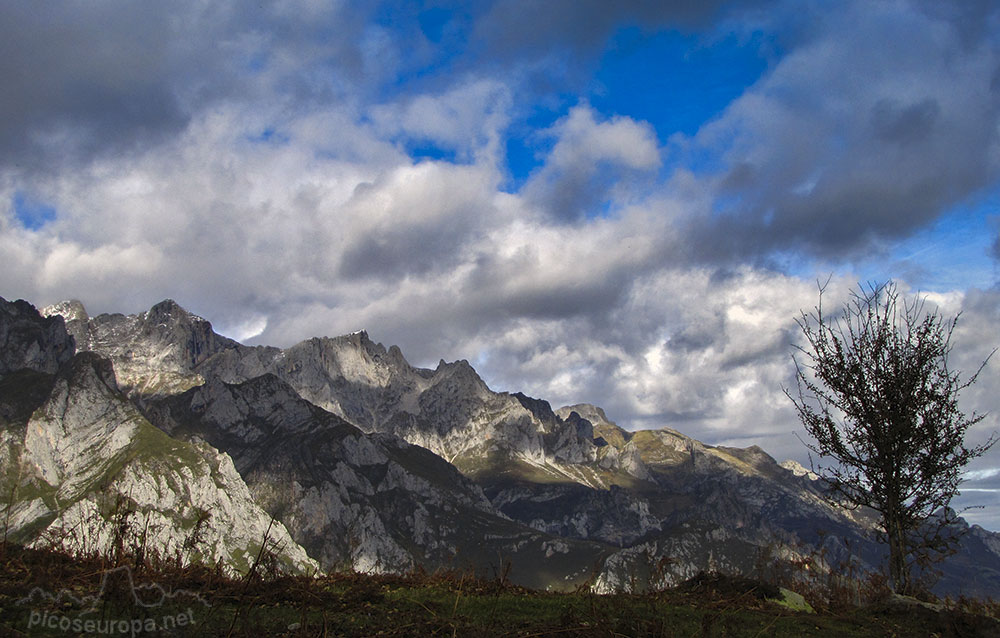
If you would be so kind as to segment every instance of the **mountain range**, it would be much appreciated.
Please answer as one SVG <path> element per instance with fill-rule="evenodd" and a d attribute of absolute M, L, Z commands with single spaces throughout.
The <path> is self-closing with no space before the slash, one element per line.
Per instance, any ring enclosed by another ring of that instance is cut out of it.
<path fill-rule="evenodd" d="M 441 362 L 433 370 L 410 366 L 399 348 L 375 343 L 365 332 L 306 340 L 290 347 L 247 346 L 217 334 L 209 323 L 168 299 L 137 315 L 107 314 L 90 317 L 81 302 L 68 301 L 39 310 L 27 302 L 0 300 L 0 499 L 5 505 L 5 535 L 17 542 L 93 553 L 127 545 L 179 559 L 215 562 L 236 573 L 245 571 L 264 543 L 275 568 L 296 574 L 351 569 L 369 573 L 467 567 L 536 588 L 569 589 L 584 586 L 603 592 L 671 585 L 707 569 L 746 573 L 787 565 L 864 574 L 880 568 L 885 552 L 873 537 L 876 515 L 839 506 L 827 499 L 824 482 L 793 462 L 779 464 L 759 447 L 731 448 L 706 445 L 672 429 L 630 431 L 615 424 L 600 407 L 584 404 L 554 408 L 541 398 L 491 390 L 467 361 Z M 964 532 L 956 553 L 938 565 L 937 593 L 996 597 L 1000 592 L 1000 535 L 959 521 L 956 531 Z"/>

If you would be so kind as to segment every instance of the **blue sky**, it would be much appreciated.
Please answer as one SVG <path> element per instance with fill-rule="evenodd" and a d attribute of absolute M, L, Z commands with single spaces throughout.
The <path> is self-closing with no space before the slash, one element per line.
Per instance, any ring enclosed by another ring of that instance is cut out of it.
<path fill-rule="evenodd" d="M 0 296 L 47 304 L 75 296 L 96 312 L 139 312 L 168 297 L 211 320 L 221 332 L 248 342 L 286 346 L 304 338 L 366 330 L 378 341 L 399 346 L 414 365 L 468 358 L 494 389 L 520 391 L 560 404 L 594 402 L 627 428 L 671 426 L 708 443 L 759 444 L 779 459 L 806 460 L 795 415 L 781 388 L 792 384 L 795 317 L 818 301 L 816 282 L 831 277 L 831 304 L 861 281 L 897 279 L 907 291 L 925 293 L 947 313 L 962 313 L 953 363 L 959 370 L 976 366 L 1000 341 L 1000 294 L 997 269 L 1000 192 L 1000 12 L 994 2 L 899 0 L 766 0 L 610 3 L 597 0 L 327 3 L 310 0 L 232 3 L 114 1 L 95 3 L 10 1 L 0 6 Z M 965 399 L 968 409 L 1000 414 L 1000 376 L 991 365 Z M 1000 489 L 1000 451 L 977 462 L 974 490 Z M 1000 509 L 986 509 L 975 519 L 1000 530 Z M 970 436 L 983 438 L 999 426 L 991 415 Z"/>

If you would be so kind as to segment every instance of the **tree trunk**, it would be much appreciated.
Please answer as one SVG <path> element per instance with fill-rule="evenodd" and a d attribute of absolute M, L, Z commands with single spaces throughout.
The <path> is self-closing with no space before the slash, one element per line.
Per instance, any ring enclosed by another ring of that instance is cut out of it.
<path fill-rule="evenodd" d="M 893 517 L 887 522 L 886 531 L 888 536 L 889 552 L 890 584 L 894 592 L 900 594 L 909 594 L 910 583 L 909 572 L 907 564 L 907 555 L 905 539 L 905 532 L 897 517 Z"/>

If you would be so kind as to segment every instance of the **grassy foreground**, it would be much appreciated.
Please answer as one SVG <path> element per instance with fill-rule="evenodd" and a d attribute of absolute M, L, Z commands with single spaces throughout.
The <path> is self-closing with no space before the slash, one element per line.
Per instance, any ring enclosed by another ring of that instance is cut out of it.
<path fill-rule="evenodd" d="M 769 599 L 777 589 L 755 581 L 704 574 L 670 591 L 638 595 L 597 595 L 585 592 L 559 594 L 525 590 L 498 579 L 482 580 L 463 573 L 413 574 L 404 576 L 334 575 L 315 579 L 268 576 L 235 580 L 203 567 L 161 565 L 155 570 L 127 565 L 112 566 L 100 558 L 78 559 L 55 552 L 4 547 L 0 577 L 0 636 L 385 636 L 389 637 L 464 636 L 483 638 L 724 636 L 729 637 L 1000 636 L 1000 624 L 986 613 L 993 605 L 967 603 L 937 611 L 921 607 L 903 608 L 875 604 L 862 608 L 816 604 L 818 613 L 793 611 Z"/>

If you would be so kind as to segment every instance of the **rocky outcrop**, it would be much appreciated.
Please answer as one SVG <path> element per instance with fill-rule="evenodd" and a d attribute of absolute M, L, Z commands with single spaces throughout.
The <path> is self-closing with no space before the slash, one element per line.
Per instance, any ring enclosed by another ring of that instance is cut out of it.
<path fill-rule="evenodd" d="M 0 382 L 0 441 L 0 463 L 4 500 L 10 500 L 7 534 L 17 542 L 61 547 L 74 552 L 108 554 L 125 551 L 220 563 L 234 572 L 245 571 L 265 540 L 281 569 L 295 573 L 314 571 L 319 567 L 254 500 L 229 457 L 205 444 L 178 442 L 150 424 L 118 389 L 110 361 L 87 351 L 67 360 L 51 375 L 24 370 L 6 375 Z"/>
<path fill-rule="evenodd" d="M 28 302 L 21 300 L 10 302 L 0 297 L 0 376 L 20 370 L 29 370 L 52 374 L 75 353 L 74 339 L 67 333 L 62 317 L 43 317 Z"/>
<path fill-rule="evenodd" d="M 80 350 L 89 350 L 89 338 L 88 334 L 89 324 L 89 316 L 83 304 L 78 300 L 68 300 L 44 308 L 39 312 L 43 316 L 49 318 L 61 317 L 65 324 L 66 330 L 74 339 Z"/>
<path fill-rule="evenodd" d="M 512 485 L 491 488 L 487 490 L 493 504 L 511 518 L 525 523 L 534 528 L 560 537 L 595 540 L 620 548 L 632 544 L 654 532 L 662 531 L 661 521 L 651 513 L 649 499 L 624 488 L 613 486 L 607 490 L 596 490 L 577 483 L 557 483 L 545 485 Z"/>
<path fill-rule="evenodd" d="M 397 348 L 387 348 L 371 341 L 365 332 L 337 338 L 311 339 L 279 352 L 271 349 L 234 350 L 213 358 L 197 369 L 204 376 L 216 376 L 229 382 L 238 382 L 259 374 L 270 373 L 285 381 L 303 398 L 341 417 L 365 431 L 393 434 L 413 444 L 422 446 L 451 461 L 467 456 L 480 456 L 495 449 L 541 463 L 577 446 L 576 456 L 584 455 L 591 445 L 589 437 L 581 439 L 572 435 L 561 441 L 551 435 L 558 419 L 546 422 L 514 396 L 491 391 L 467 361 L 442 362 L 433 371 L 411 367 Z M 559 445 L 555 450 L 546 442 Z"/>
<path fill-rule="evenodd" d="M 188 438 L 201 439 L 230 454 L 259 502 L 279 516 L 299 542 L 328 569 L 349 568 L 361 571 L 404 571 L 415 567 L 452 564 L 458 554 L 471 553 L 458 531 L 466 519 L 499 517 L 480 489 L 441 458 L 390 435 L 365 434 L 339 417 L 301 399 L 289 385 L 268 373 L 241 384 L 227 384 L 217 379 L 179 395 L 151 403 L 147 408 L 151 418 L 167 432 Z"/>
<path fill-rule="evenodd" d="M 794 460 L 786 460 L 779 465 L 783 468 L 790 472 L 795 476 L 800 477 L 804 476 L 811 480 L 817 480 L 820 478 L 815 473 Z"/>
<path fill-rule="evenodd" d="M 152 307 L 149 311 L 136 315 L 106 314 L 90 317 L 79 301 L 64 302 L 47 307 L 44 312 L 52 318 L 63 316 L 71 331 L 76 337 L 77 349 L 94 351 L 112 360 L 119 383 L 126 392 L 141 397 L 169 395 L 200 384 L 205 380 L 195 371 L 199 365 L 215 354 L 240 345 L 236 342 L 216 334 L 208 321 L 188 312 L 171 300 L 165 300 Z"/>
<path fill-rule="evenodd" d="M 269 373 L 239 384 L 227 384 L 215 378 L 180 395 L 148 402 L 145 409 L 151 420 L 176 437 L 206 442 L 230 454 L 258 502 L 278 516 L 296 540 L 327 570 L 350 569 L 363 572 L 399 572 L 417 568 L 470 568 L 487 575 L 497 564 L 497 556 L 520 557 L 521 582 L 550 587 L 552 580 L 546 572 L 533 573 L 527 566 L 563 561 L 575 566 L 560 575 L 565 585 L 581 583 L 589 574 L 583 566 L 605 550 L 599 543 L 576 541 L 558 543 L 558 536 L 521 525 L 498 513 L 479 487 L 438 456 L 386 433 L 364 433 L 339 417 L 300 398 L 287 383 Z"/>

